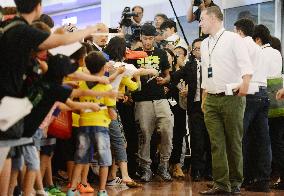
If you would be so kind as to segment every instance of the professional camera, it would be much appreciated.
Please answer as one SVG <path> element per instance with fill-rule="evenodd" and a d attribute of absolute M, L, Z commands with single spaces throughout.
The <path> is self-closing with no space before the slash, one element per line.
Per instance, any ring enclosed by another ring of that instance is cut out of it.
<path fill-rule="evenodd" d="M 124 33 L 126 42 L 128 47 L 130 46 L 131 42 L 135 40 L 140 39 L 141 28 L 140 26 L 135 24 L 131 19 L 131 17 L 135 16 L 139 16 L 135 13 L 131 12 L 130 7 L 125 7 L 122 13 L 122 19 L 120 23 L 120 27 L 121 27 Z"/>
<path fill-rule="evenodd" d="M 203 0 L 194 0 L 194 6 L 199 6 L 202 2 L 203 4 Z"/>
<path fill-rule="evenodd" d="M 131 12 L 130 7 L 125 7 L 122 13 L 122 17 L 121 17 L 122 19 L 120 24 L 121 26 L 125 26 L 128 27 L 132 25 L 131 17 L 135 16 L 139 16 L 135 13 L 133 12 Z"/>

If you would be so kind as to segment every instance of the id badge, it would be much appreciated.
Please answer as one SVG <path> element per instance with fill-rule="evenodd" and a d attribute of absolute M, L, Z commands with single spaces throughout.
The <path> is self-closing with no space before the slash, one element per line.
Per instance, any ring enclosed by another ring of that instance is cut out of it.
<path fill-rule="evenodd" d="M 212 78 L 213 76 L 213 71 L 212 67 L 208 67 L 208 78 Z"/>

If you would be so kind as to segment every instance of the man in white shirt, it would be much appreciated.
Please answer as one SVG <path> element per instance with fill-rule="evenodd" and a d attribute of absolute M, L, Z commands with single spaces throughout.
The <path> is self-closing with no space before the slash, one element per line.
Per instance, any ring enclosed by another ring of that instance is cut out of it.
<path fill-rule="evenodd" d="M 202 80 L 203 96 L 203 106 L 205 122 L 210 137 L 212 158 L 212 168 L 214 183 L 213 188 L 207 191 L 199 192 L 203 195 L 208 195 L 231 194 L 240 194 L 240 189 L 243 179 L 242 139 L 243 135 L 243 121 L 245 106 L 245 97 L 248 91 L 249 83 L 253 73 L 253 68 L 243 39 L 238 35 L 232 32 L 226 31 L 223 27 L 223 15 L 219 7 L 214 6 L 202 10 L 200 24 L 202 31 L 210 36 L 204 40 L 201 45 Z M 239 96 L 225 95 L 226 85 L 233 83 L 240 83 L 234 94 Z"/>
<path fill-rule="evenodd" d="M 271 47 L 270 42 L 271 37 L 269 29 L 263 25 L 256 25 L 253 36 L 252 36 L 256 43 L 261 46 L 261 57 L 260 61 L 262 67 L 267 67 L 268 71 L 268 78 L 280 78 L 282 69 L 282 60 L 281 53 L 277 50 Z M 269 117 L 268 121 L 269 127 L 270 137 L 267 137 L 271 143 L 273 164 L 272 168 L 278 168 L 280 175 L 280 182 L 273 185 L 273 189 L 279 189 L 284 190 L 284 119 L 283 115 L 278 117 Z M 276 109 L 275 106 L 273 98 L 271 98 L 271 105 L 270 109 Z"/>
<path fill-rule="evenodd" d="M 243 184 L 246 190 L 258 192 L 269 192 L 269 181 L 271 170 L 271 147 L 268 122 L 268 116 L 269 100 L 267 90 L 267 80 L 269 72 L 269 66 L 263 64 L 260 62 L 264 61 L 261 48 L 254 42 L 252 38 L 254 31 L 254 22 L 248 19 L 240 19 L 235 24 L 235 30 L 244 40 L 248 49 L 249 55 L 254 68 L 254 74 L 250 84 L 258 86 L 259 91 L 252 95 L 246 95 L 246 106 L 244 118 L 244 127 L 243 148 L 244 170 L 244 180 Z"/>

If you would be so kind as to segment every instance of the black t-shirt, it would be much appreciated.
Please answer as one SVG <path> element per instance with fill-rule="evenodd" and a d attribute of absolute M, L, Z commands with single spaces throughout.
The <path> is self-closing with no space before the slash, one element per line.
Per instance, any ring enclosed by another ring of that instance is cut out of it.
<path fill-rule="evenodd" d="M 201 13 L 201 11 L 199 7 L 193 14 L 195 15 L 195 19 L 196 21 L 200 21 Z M 207 37 L 207 35 L 202 33 L 201 27 L 199 27 L 199 37 L 203 37 L 203 38 Z M 209 7 L 216 6 L 217 6 L 212 0 L 209 6 Z"/>
<path fill-rule="evenodd" d="M 162 85 L 158 85 L 156 79 L 152 79 L 148 76 L 142 76 L 141 79 L 141 91 L 138 91 L 132 94 L 133 100 L 137 102 L 142 101 L 150 101 L 155 100 L 164 99 L 165 97 L 164 87 Z M 137 68 L 153 68 L 159 71 L 160 76 L 162 77 L 163 72 L 168 69 L 170 68 L 167 55 L 165 51 L 161 49 L 155 47 L 153 51 L 145 51 L 148 53 L 148 57 L 136 60 L 132 62 Z M 139 48 L 135 50 L 141 51 L 144 49 L 140 48 Z"/>
<path fill-rule="evenodd" d="M 64 86 L 57 84 L 51 84 L 49 83 L 45 89 L 44 87 L 44 93 L 42 99 L 38 104 L 36 107 L 34 107 L 29 115 L 25 117 L 24 126 L 24 132 L 23 136 L 30 137 L 32 136 L 39 127 L 42 122 L 45 118 L 56 101 L 60 102 L 65 103 L 70 96 L 72 92 L 72 88 L 65 86 Z"/>
<path fill-rule="evenodd" d="M 45 32 L 36 29 L 32 27 L 22 18 L 18 17 L 12 20 L 22 20 L 27 24 L 21 24 L 14 27 L 5 33 L 1 39 L 0 44 L 0 100 L 5 96 L 22 97 L 22 92 L 23 82 L 25 78 L 26 69 L 30 59 L 31 51 L 38 49 L 38 46 L 48 38 L 49 34 Z M 6 21 L 0 26 L 4 26 L 11 21 Z"/>

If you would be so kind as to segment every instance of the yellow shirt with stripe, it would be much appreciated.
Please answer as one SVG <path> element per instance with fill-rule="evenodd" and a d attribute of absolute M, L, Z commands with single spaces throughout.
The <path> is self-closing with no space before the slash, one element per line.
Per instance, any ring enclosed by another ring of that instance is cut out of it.
<path fill-rule="evenodd" d="M 111 121 L 108 111 L 108 109 L 103 109 L 97 112 L 96 112 L 85 110 L 86 111 L 81 111 L 80 115 L 79 124 L 81 126 L 96 126 L 109 127 L 109 125 Z M 116 99 L 114 99 L 107 97 L 102 97 L 98 96 L 96 97 L 84 96 L 86 97 L 81 97 L 79 98 L 80 102 L 90 102 L 94 103 L 103 104 L 107 106 L 108 107 L 112 107 L 116 105 Z M 108 91 L 112 89 L 112 86 L 108 84 L 109 85 L 103 84 L 96 84 L 95 86 L 90 89 L 97 92 L 104 92 Z M 89 88 L 86 83 L 87 82 L 80 82 L 79 87 L 80 89 L 84 90 L 88 90 Z"/>
<path fill-rule="evenodd" d="M 132 80 L 131 81 L 131 77 L 127 76 L 123 77 L 120 83 L 119 90 L 119 92 L 124 93 L 125 93 L 125 87 L 127 87 L 129 91 L 134 91 L 138 89 L 139 87 L 139 83 Z"/>

